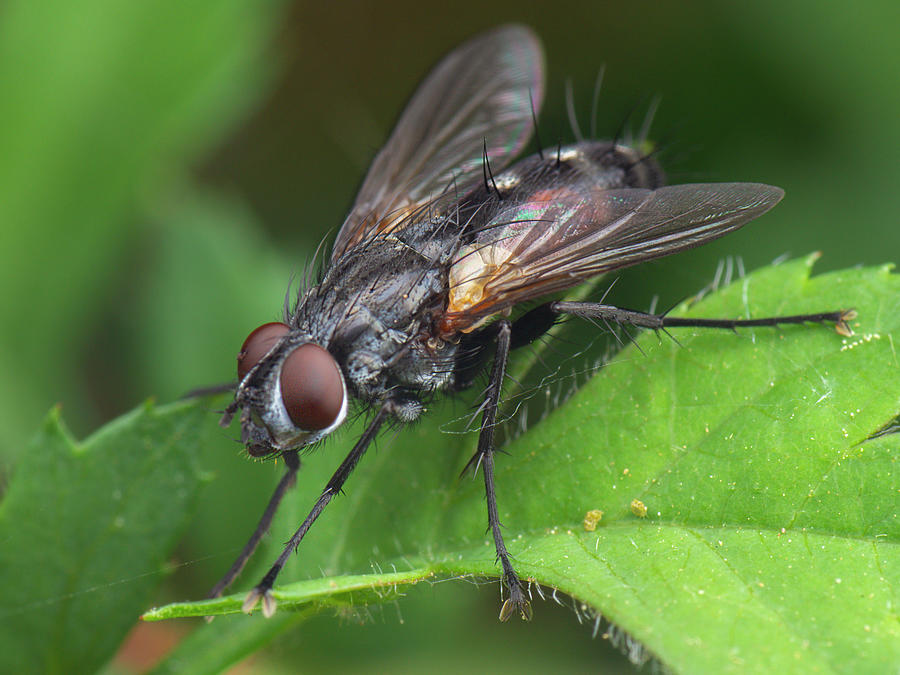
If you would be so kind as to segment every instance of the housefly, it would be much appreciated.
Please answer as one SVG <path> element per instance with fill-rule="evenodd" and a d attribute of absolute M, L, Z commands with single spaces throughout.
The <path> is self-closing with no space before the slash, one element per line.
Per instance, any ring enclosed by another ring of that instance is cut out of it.
<path fill-rule="evenodd" d="M 509 164 L 530 139 L 543 90 L 543 58 L 539 41 L 527 27 L 505 26 L 472 39 L 445 57 L 418 88 L 388 141 L 376 157 L 339 233 L 319 283 L 301 291 L 293 308 L 286 307 L 284 322 L 263 324 L 248 336 L 238 356 L 239 385 L 220 423 L 225 427 L 239 414 L 242 441 L 252 457 L 282 457 L 288 467 L 257 528 L 233 567 L 209 595 L 218 596 L 236 577 L 269 526 L 282 495 L 294 484 L 300 450 L 326 437 L 344 422 L 352 403 L 371 412 L 371 420 L 271 569 L 249 594 L 243 608 L 250 612 L 260 600 L 267 617 L 276 610 L 271 587 L 289 556 L 344 483 L 386 421 L 414 422 L 435 394 L 466 389 L 488 370 L 474 467 L 483 471 L 489 524 L 508 595 L 499 614 L 503 621 L 516 612 L 527 618 L 531 610 L 501 534 L 494 480 L 494 431 L 509 352 L 545 334 L 559 318 L 568 315 L 614 324 L 660 329 L 681 326 L 729 328 L 833 321 L 841 332 L 849 332 L 850 311 L 744 320 L 689 319 L 632 311 L 594 302 L 547 301 L 514 319 L 511 310 L 522 303 L 568 289 L 600 274 L 694 247 L 731 232 L 772 208 L 784 195 L 780 188 L 753 183 L 663 185 L 663 174 L 654 157 L 615 141 L 582 141 Z"/>

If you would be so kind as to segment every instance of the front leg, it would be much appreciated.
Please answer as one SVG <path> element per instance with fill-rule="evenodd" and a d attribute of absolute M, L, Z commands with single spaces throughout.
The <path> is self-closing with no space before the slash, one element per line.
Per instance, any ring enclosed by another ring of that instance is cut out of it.
<path fill-rule="evenodd" d="M 388 416 L 396 412 L 396 404 L 391 400 L 387 400 L 381 407 L 363 434 L 331 478 L 306 518 L 288 542 L 280 556 L 262 579 L 247 596 L 242 607 L 244 612 L 250 613 L 261 600 L 263 613 L 267 618 L 275 614 L 276 602 L 271 592 L 277 577 L 290 555 L 294 552 L 309 529 L 334 496 L 340 492 L 345 482 L 375 437 Z"/>
<path fill-rule="evenodd" d="M 225 589 L 229 587 L 241 572 L 248 561 L 255 551 L 263 537 L 268 531 L 277 510 L 286 492 L 293 487 L 296 481 L 296 474 L 300 467 L 300 460 L 297 450 L 283 453 L 283 458 L 287 467 L 287 471 L 278 484 L 256 528 L 247 543 L 226 574 L 208 594 L 207 598 L 219 598 Z"/>
<path fill-rule="evenodd" d="M 517 609 L 524 620 L 530 619 L 532 613 L 530 603 L 527 599 L 520 580 L 510 561 L 508 552 L 503 539 L 497 506 L 494 478 L 494 432 L 500 396 L 510 349 L 511 335 L 510 323 L 505 320 L 497 321 L 496 351 L 483 406 L 483 416 L 476 455 L 476 465 L 481 464 L 484 476 L 489 526 L 492 532 L 497 555 L 503 570 L 503 581 L 510 595 L 501 607 L 500 620 L 505 622 Z"/>

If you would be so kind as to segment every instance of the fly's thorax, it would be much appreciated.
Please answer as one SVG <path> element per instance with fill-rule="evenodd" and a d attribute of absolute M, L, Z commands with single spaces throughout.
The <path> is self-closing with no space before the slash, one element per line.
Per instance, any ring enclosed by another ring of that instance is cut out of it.
<path fill-rule="evenodd" d="M 389 365 L 399 352 L 403 350 L 410 339 L 409 333 L 387 327 L 380 316 L 365 305 L 360 305 L 353 313 L 353 320 L 338 328 L 334 339 L 335 347 L 338 352 L 348 383 L 354 396 L 365 401 L 374 401 L 382 397 L 389 387 Z"/>
<path fill-rule="evenodd" d="M 386 328 L 370 313 L 371 321 L 365 330 L 356 335 L 355 339 L 342 345 L 344 372 L 349 386 L 354 396 L 365 401 L 373 402 L 384 398 L 398 387 L 414 397 L 445 388 L 451 382 L 451 371 L 446 365 L 452 362 L 455 351 L 455 345 L 429 336 L 427 323 L 417 323 L 407 331 Z"/>
<path fill-rule="evenodd" d="M 442 264 L 442 257 L 448 259 L 456 241 L 449 236 L 439 240 L 433 236 L 416 236 L 415 224 L 407 227 L 402 240 L 389 233 L 350 249 L 337 259 L 320 285 L 305 295 L 291 320 L 291 324 L 318 337 L 340 364 L 350 395 L 367 403 L 383 400 L 393 389 L 402 388 L 415 396 L 416 392 L 440 389 L 448 378 L 443 351 L 427 349 L 422 343 L 428 339 L 433 316 L 444 307 L 446 295 L 446 264 Z"/>

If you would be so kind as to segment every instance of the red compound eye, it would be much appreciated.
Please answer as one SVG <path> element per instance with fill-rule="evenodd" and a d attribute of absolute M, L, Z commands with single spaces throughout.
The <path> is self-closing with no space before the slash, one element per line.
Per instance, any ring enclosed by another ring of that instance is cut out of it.
<path fill-rule="evenodd" d="M 283 336 L 289 332 L 289 328 L 285 323 L 273 322 L 264 324 L 255 329 L 244 341 L 237 359 L 238 379 L 242 380 L 246 375 L 275 345 Z"/>
<path fill-rule="evenodd" d="M 283 365 L 280 379 L 282 399 L 291 419 L 298 428 L 310 431 L 316 431 L 330 427 L 337 421 L 343 407 L 345 393 L 341 373 L 335 360 L 327 350 L 313 343 L 308 343 L 300 346 L 287 357 Z"/>

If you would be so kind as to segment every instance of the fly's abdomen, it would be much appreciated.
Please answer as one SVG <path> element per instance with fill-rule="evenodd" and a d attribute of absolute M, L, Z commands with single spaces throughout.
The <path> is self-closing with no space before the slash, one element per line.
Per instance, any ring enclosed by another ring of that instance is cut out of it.
<path fill-rule="evenodd" d="M 528 199 L 533 192 L 559 186 L 583 186 L 591 190 L 626 188 L 639 188 L 656 189 L 665 183 L 664 173 L 654 157 L 635 148 L 606 141 L 596 141 L 576 144 L 553 149 L 545 149 L 542 154 L 530 157 L 518 163 L 498 176 L 496 180 L 500 198 L 515 200 Z"/>

